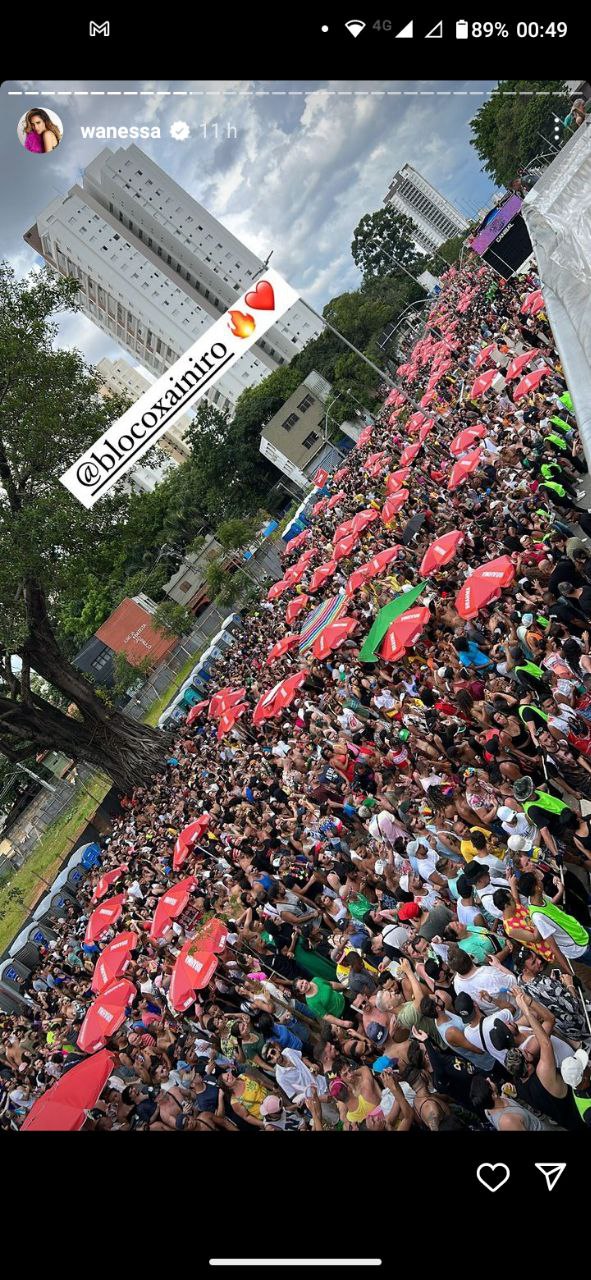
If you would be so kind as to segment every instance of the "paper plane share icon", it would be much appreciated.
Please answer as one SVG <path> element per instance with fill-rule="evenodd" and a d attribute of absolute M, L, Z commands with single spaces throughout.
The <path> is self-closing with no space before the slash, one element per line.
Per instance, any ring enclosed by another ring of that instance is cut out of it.
<path fill-rule="evenodd" d="M 535 1166 L 542 1174 L 545 1178 L 549 1192 L 553 1190 L 562 1174 L 566 1168 L 566 1163 L 536 1163 Z"/>

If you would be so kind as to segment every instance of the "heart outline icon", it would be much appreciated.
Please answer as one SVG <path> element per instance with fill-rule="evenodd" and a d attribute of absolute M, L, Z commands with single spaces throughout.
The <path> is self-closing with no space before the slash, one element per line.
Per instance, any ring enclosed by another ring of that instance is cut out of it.
<path fill-rule="evenodd" d="M 244 301 L 246 305 L 252 309 L 271 310 L 275 310 L 275 300 L 274 291 L 271 284 L 267 280 L 262 280 L 257 282 L 254 290 L 246 294 Z"/>
<path fill-rule="evenodd" d="M 507 1183 L 510 1177 L 510 1171 L 508 1166 L 501 1162 L 494 1163 L 486 1162 L 477 1167 L 477 1178 L 482 1185 L 489 1191 L 494 1193 Z M 497 1170 L 504 1170 L 504 1177 L 495 1185 L 491 1185 L 485 1179 L 482 1172 L 489 1169 L 492 1174 Z"/>

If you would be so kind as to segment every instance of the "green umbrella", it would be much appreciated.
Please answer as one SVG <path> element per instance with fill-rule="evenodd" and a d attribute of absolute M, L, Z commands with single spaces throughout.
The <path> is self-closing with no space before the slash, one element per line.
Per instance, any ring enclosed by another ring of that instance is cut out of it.
<path fill-rule="evenodd" d="M 398 595 L 387 605 L 380 610 L 362 647 L 359 654 L 359 661 L 367 663 L 372 663 L 378 660 L 376 652 L 391 623 L 411 607 L 416 601 L 425 587 L 425 582 L 420 585 Z"/>

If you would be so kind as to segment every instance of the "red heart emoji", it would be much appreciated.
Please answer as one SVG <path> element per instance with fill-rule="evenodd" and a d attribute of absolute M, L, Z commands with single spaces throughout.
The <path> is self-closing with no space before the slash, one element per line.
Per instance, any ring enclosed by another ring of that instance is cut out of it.
<path fill-rule="evenodd" d="M 260 309 L 271 310 L 275 308 L 275 301 L 273 288 L 267 281 L 263 280 L 257 283 L 254 291 L 248 293 L 245 298 L 245 304 L 253 309 Z"/>

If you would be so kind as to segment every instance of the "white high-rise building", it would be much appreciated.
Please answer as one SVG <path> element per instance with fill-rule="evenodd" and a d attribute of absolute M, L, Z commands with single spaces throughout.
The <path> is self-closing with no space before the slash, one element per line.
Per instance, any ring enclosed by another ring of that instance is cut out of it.
<path fill-rule="evenodd" d="M 96 366 L 98 374 L 107 389 L 136 400 L 149 388 L 151 382 L 125 359 L 111 360 L 105 356 Z M 184 414 L 158 439 L 158 447 L 178 464 L 185 462 L 190 457 L 190 448 L 184 441 L 184 437 L 192 422 L 188 414 Z"/>
<path fill-rule="evenodd" d="M 409 164 L 405 164 L 394 176 L 384 200 L 384 204 L 392 206 L 412 220 L 415 230 L 415 239 L 420 248 L 431 254 L 446 240 L 467 230 L 469 224 L 467 219 L 456 209 L 454 205 Z"/>
<path fill-rule="evenodd" d="M 107 334 L 144 366 L 159 376 L 246 290 L 263 263 L 134 144 L 115 151 L 105 147 L 85 171 L 82 186 L 74 185 L 66 195 L 57 197 L 39 214 L 35 225 L 25 233 L 25 241 L 59 273 L 79 279 L 82 310 Z M 243 390 L 260 382 L 271 370 L 288 361 L 323 327 L 300 301 L 205 394 L 215 404 L 232 411 Z"/>

